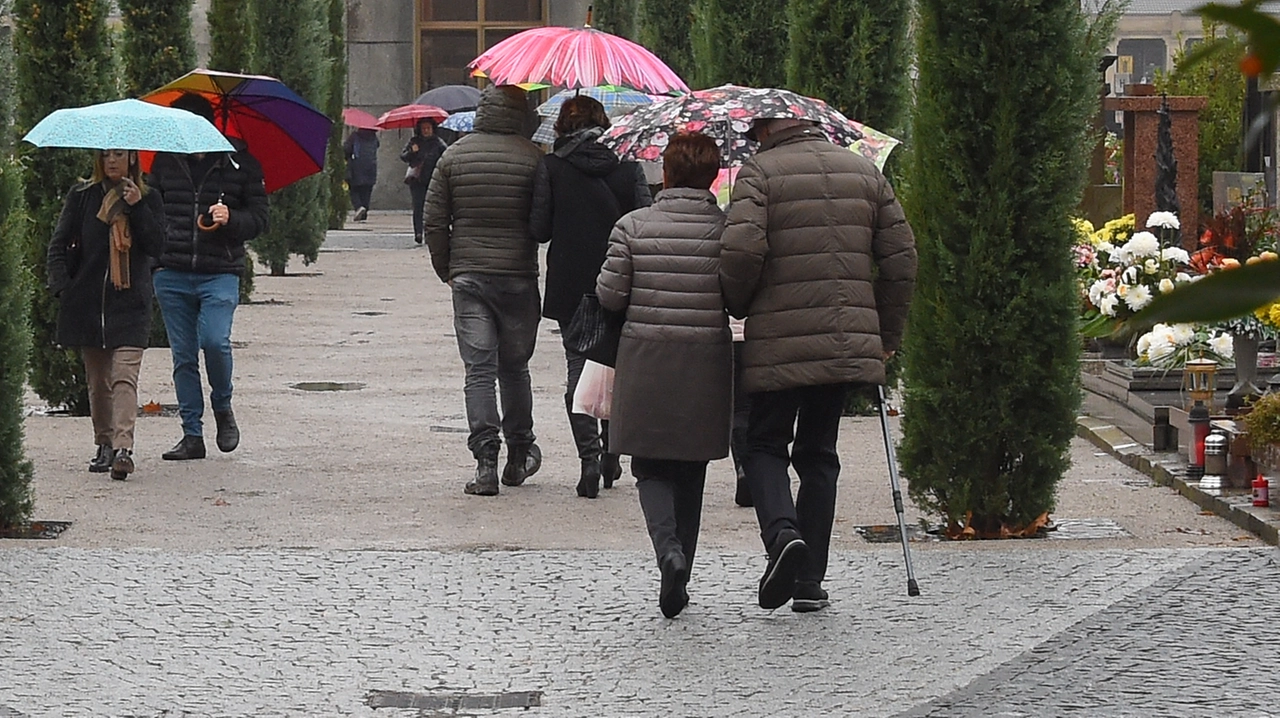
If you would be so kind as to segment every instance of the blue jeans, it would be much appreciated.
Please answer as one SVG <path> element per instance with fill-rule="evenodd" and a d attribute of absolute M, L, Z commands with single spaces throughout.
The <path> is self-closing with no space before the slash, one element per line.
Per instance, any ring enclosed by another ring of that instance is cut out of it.
<path fill-rule="evenodd" d="M 464 397 L 469 430 L 468 447 L 476 457 L 497 449 L 502 435 L 510 447 L 526 447 L 534 442 L 531 384 L 528 363 L 534 351 L 540 314 L 540 298 L 536 278 L 468 273 L 457 276 L 451 281 L 455 331 L 465 370 Z M 495 381 L 500 389 L 502 409 L 499 413 Z"/>
<path fill-rule="evenodd" d="M 203 392 L 199 369 L 199 352 L 203 350 L 210 389 L 210 402 L 215 412 L 230 410 L 232 394 L 232 352 L 230 338 L 234 312 L 239 300 L 239 277 L 234 274 L 203 274 L 161 268 L 153 276 L 154 293 L 161 308 L 170 344 L 173 363 L 173 376 L 184 436 L 202 436 Z"/>

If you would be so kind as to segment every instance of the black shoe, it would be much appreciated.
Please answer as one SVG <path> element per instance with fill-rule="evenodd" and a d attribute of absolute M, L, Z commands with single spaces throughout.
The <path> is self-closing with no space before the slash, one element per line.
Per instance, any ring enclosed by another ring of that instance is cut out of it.
<path fill-rule="evenodd" d="M 523 485 L 529 474 L 528 469 L 530 464 L 531 454 L 530 447 L 515 447 L 508 445 L 508 457 L 501 476 L 501 483 L 506 486 L 517 487 Z"/>
<path fill-rule="evenodd" d="M 113 480 L 123 480 L 127 479 L 128 475 L 134 471 L 135 467 L 131 449 L 123 448 L 115 451 L 110 470 L 110 475 Z"/>
<path fill-rule="evenodd" d="M 604 488 L 608 489 L 612 488 L 614 484 L 622 475 L 622 469 L 619 455 L 606 452 L 601 456 L 601 473 Z"/>
<path fill-rule="evenodd" d="M 792 598 L 795 591 L 797 575 L 807 560 L 809 553 L 809 548 L 798 533 L 792 530 L 784 530 L 779 535 L 771 551 L 767 569 L 759 584 L 758 599 L 759 605 L 763 608 L 773 610 L 783 605 Z"/>
<path fill-rule="evenodd" d="M 225 453 L 233 451 L 237 448 L 240 438 L 240 433 L 232 410 L 229 408 L 224 411 L 213 411 L 216 424 L 216 433 L 215 442 L 218 449 Z"/>
<path fill-rule="evenodd" d="M 601 458 L 597 457 L 582 459 L 580 479 L 577 485 L 576 490 L 578 496 L 593 499 L 598 497 L 601 479 Z"/>
<path fill-rule="evenodd" d="M 185 435 L 171 450 L 162 454 L 162 459 L 179 461 L 184 460 L 203 459 L 206 455 L 206 449 L 202 436 Z"/>
<path fill-rule="evenodd" d="M 742 507 L 751 507 L 754 505 L 750 490 L 746 480 L 745 473 L 742 469 L 738 469 L 737 474 L 736 487 L 734 499 L 737 506 Z"/>
<path fill-rule="evenodd" d="M 791 608 L 793 612 L 801 613 L 818 611 L 828 607 L 830 603 L 828 594 L 819 584 L 811 582 L 802 582 L 798 581 L 793 594 Z"/>
<path fill-rule="evenodd" d="M 469 495 L 486 496 L 496 496 L 499 492 L 499 480 L 497 466 L 497 449 L 495 446 L 491 452 L 486 451 L 477 457 L 477 466 L 474 478 L 464 486 L 464 492 Z"/>
<path fill-rule="evenodd" d="M 538 472 L 542 464 L 542 456 L 541 451 L 536 443 L 531 443 L 528 448 L 526 463 L 524 474 L 526 479 L 532 476 Z"/>
<path fill-rule="evenodd" d="M 368 211 L 366 207 L 361 207 L 356 209 L 353 218 L 354 221 L 365 221 L 368 215 Z"/>
<path fill-rule="evenodd" d="M 420 245 L 424 243 L 424 238 L 422 233 L 415 233 L 415 243 Z"/>
<path fill-rule="evenodd" d="M 689 575 L 686 557 L 679 551 L 673 551 L 664 556 L 660 563 L 661 579 L 659 601 L 660 608 L 665 618 L 674 618 L 681 612 L 688 602 L 687 586 Z"/>
<path fill-rule="evenodd" d="M 89 463 L 88 470 L 93 473 L 105 473 L 110 470 L 113 457 L 113 452 L 110 445 L 99 445 L 95 456 Z"/>

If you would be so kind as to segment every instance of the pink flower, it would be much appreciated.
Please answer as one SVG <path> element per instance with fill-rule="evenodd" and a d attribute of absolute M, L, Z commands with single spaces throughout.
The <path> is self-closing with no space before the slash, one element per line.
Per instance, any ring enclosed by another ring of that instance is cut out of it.
<path fill-rule="evenodd" d="M 732 119 L 742 119 L 747 117 L 751 114 L 748 110 L 741 108 L 729 109 L 728 116 Z"/>
<path fill-rule="evenodd" d="M 639 159 L 649 161 L 654 161 L 660 158 L 662 153 L 662 149 L 655 145 L 651 145 L 639 151 L 636 155 Z"/>

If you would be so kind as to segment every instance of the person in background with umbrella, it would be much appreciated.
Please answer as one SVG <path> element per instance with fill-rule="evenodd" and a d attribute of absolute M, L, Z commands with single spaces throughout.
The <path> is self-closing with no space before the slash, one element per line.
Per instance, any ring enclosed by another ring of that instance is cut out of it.
<path fill-rule="evenodd" d="M 463 487 L 467 495 L 494 496 L 500 492 L 497 463 L 503 437 L 507 444 L 507 460 L 500 481 L 507 486 L 519 486 L 541 466 L 541 456 L 533 429 L 533 400 L 528 363 L 534 351 L 539 320 L 538 246 L 530 234 L 529 219 L 535 171 L 543 152 L 522 135 L 527 104 L 524 91 L 517 87 L 492 85 L 484 91 L 475 121 L 475 131 L 453 144 L 436 165 L 426 202 L 426 240 L 435 273 L 451 286 L 456 336 L 465 371 L 464 397 L 469 430 L 467 444 L 477 463 L 475 477 Z M 499 411 L 495 380 L 501 389 L 502 407 Z"/>
<path fill-rule="evenodd" d="M 732 338 L 721 293 L 719 273 L 720 240 L 726 218 L 709 188 L 719 169 L 720 152 L 712 138 L 694 132 L 673 135 L 664 153 L 664 187 L 652 206 L 626 215 L 614 227 L 596 288 L 601 307 L 626 313 L 617 357 L 610 429 L 610 449 L 632 456 L 631 467 L 661 575 L 659 606 L 664 616 L 674 618 L 689 602 L 686 588 L 697 545 L 707 462 L 729 455 L 732 390 Z"/>
<path fill-rule="evenodd" d="M 557 321 L 563 333 L 585 293 L 593 293 L 614 224 L 625 214 L 653 203 L 641 168 L 637 162 L 620 162 L 616 154 L 597 141 L 610 124 L 601 102 L 583 94 L 562 102 L 555 126 L 557 136 L 552 153 L 541 158 L 535 177 L 530 229 L 535 240 L 550 243 L 547 255 L 547 271 L 542 316 Z M 573 396 L 586 360 L 566 346 L 567 375 L 565 403 L 570 425 L 581 462 L 581 475 L 576 490 L 580 497 L 597 498 L 602 477 L 607 489 L 622 475 L 617 453 L 608 452 L 608 421 L 599 424 L 593 416 L 572 413 Z"/>
<path fill-rule="evenodd" d="M 447 147 L 443 141 L 435 135 L 436 121 L 429 118 L 421 118 L 416 122 L 414 134 L 400 154 L 400 159 L 408 164 L 405 181 L 411 192 L 412 213 L 415 243 L 422 244 L 424 240 L 423 212 L 425 200 L 430 181 L 436 165 Z"/>
<path fill-rule="evenodd" d="M 60 346 L 80 348 L 86 371 L 92 423 L 98 452 L 88 466 L 91 472 L 109 472 L 113 479 L 124 480 L 135 468 L 133 456 L 138 377 L 151 326 L 152 288 L 152 260 L 160 255 L 163 239 L 161 197 L 143 183 L 137 151 L 113 149 L 96 151 L 91 178 L 70 189 L 47 249 L 48 287 L 60 301 L 56 337 Z"/>
<path fill-rule="evenodd" d="M 826 573 L 840 464 L 836 444 L 846 394 L 852 386 L 885 384 L 885 363 L 901 342 L 918 267 L 913 233 L 888 181 L 870 160 L 835 144 L 812 121 L 763 115 L 754 120 L 746 138 L 759 141 L 760 151 L 743 165 L 733 190 L 720 256 L 720 280 L 730 314 L 746 318 L 741 381 L 750 398 L 745 471 L 769 562 L 757 590 L 760 607 L 773 610 L 792 600 L 793 612 L 817 611 L 828 605 L 828 595 L 821 585 Z M 793 465 L 801 485 L 794 500 L 789 468 Z"/>
<path fill-rule="evenodd" d="M 223 453 L 235 450 L 241 437 L 232 408 L 232 350 L 230 338 L 234 313 L 239 300 L 240 276 L 245 271 L 246 243 L 267 229 L 268 203 L 261 166 L 238 139 L 228 138 L 237 149 L 236 153 L 158 154 L 151 168 L 152 183 L 164 202 L 165 239 L 153 281 L 171 346 L 174 382 L 184 437 L 161 457 L 167 460 L 203 459 L 206 455 L 202 424 L 204 409 L 198 355 L 203 350 L 216 429 L 216 445 Z M 214 109 L 208 100 L 198 94 L 186 93 L 171 104 L 214 122 Z"/>
<path fill-rule="evenodd" d="M 377 179 L 377 153 L 380 143 L 376 131 L 368 128 L 356 128 L 344 142 L 344 151 L 347 161 L 346 174 L 353 211 L 353 221 L 363 221 L 367 219 L 372 192 Z"/>

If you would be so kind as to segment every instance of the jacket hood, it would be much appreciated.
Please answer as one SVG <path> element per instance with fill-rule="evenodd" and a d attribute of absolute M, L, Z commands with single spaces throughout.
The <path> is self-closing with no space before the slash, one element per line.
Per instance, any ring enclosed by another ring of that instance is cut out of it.
<path fill-rule="evenodd" d="M 760 146 L 758 151 L 764 151 L 789 142 L 810 139 L 816 139 L 829 142 L 821 129 L 813 125 L 801 125 L 803 126 L 790 127 L 771 134 L 766 139 Z"/>
<path fill-rule="evenodd" d="M 523 134 L 527 109 L 525 100 L 521 97 L 510 94 L 499 87 L 491 85 L 483 91 L 476 113 L 474 131 L 478 133 L 503 134 Z"/>
<path fill-rule="evenodd" d="M 603 131 L 599 128 L 588 128 L 557 139 L 555 143 L 554 154 L 563 158 L 578 170 L 589 176 L 600 177 L 607 176 L 619 166 L 620 160 L 613 151 L 596 141 Z"/>

